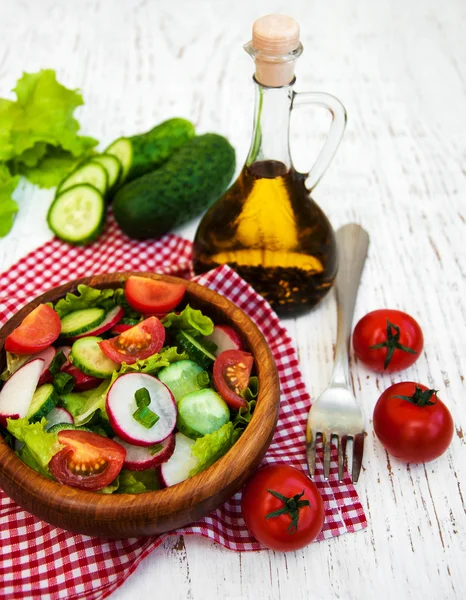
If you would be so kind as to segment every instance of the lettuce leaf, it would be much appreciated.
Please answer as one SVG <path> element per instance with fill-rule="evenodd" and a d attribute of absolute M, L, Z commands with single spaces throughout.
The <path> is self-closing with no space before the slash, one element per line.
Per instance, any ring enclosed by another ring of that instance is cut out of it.
<path fill-rule="evenodd" d="M 18 80 L 15 90 L 16 100 L 0 99 L 0 237 L 5 236 L 11 229 L 18 207 L 12 195 L 18 184 L 19 175 L 23 175 L 30 181 L 42 187 L 51 187 L 57 185 L 60 181 L 74 166 L 79 159 L 90 154 L 97 143 L 96 139 L 78 135 L 79 124 L 73 115 L 75 109 L 84 103 L 79 91 L 67 89 L 57 81 L 55 71 L 48 69 L 32 74 L 26 73 Z"/>
<path fill-rule="evenodd" d="M 114 374 L 113 380 L 119 376 L 129 372 L 140 372 L 148 374 L 156 374 L 161 368 L 169 366 L 172 362 L 176 362 L 182 360 L 186 360 L 189 356 L 184 352 L 178 353 L 178 349 L 175 347 L 162 348 L 161 352 L 145 359 L 139 359 L 133 364 L 122 363 L 120 369 L 116 372 Z"/>
<path fill-rule="evenodd" d="M 74 110 L 83 104 L 82 96 L 78 91 L 68 89 L 57 82 L 55 72 L 50 69 L 31 74 L 25 73 L 18 81 L 15 90 L 17 101 L 0 106 L 0 119 L 5 122 L 5 129 L 9 129 L 8 153 L 4 150 L 1 160 L 6 160 L 20 157 L 24 151 L 35 147 L 38 142 L 46 143 L 56 147 L 60 147 L 77 157 L 84 155 L 97 144 L 97 140 L 76 135 L 80 127 L 77 120 L 73 117 Z"/>
<path fill-rule="evenodd" d="M 133 494 L 157 490 L 161 488 L 154 468 L 138 472 L 124 469 L 119 473 L 119 485 L 117 493 L 124 493 Z"/>
<path fill-rule="evenodd" d="M 107 311 L 115 305 L 114 295 L 116 290 L 110 289 L 106 289 L 102 290 L 82 284 L 77 287 L 78 294 L 68 292 L 65 298 L 58 301 L 54 307 L 60 318 L 74 311 L 89 308 L 98 307 L 105 308 Z"/>
<path fill-rule="evenodd" d="M 120 483 L 119 480 L 119 476 L 117 476 L 117 478 L 112 482 L 108 485 L 100 490 L 98 490 L 98 493 L 105 494 L 111 494 L 117 491 L 119 487 Z"/>
<path fill-rule="evenodd" d="M 19 173 L 24 176 L 32 183 L 37 185 L 42 188 L 49 188 L 57 186 L 66 175 L 77 166 L 79 160 L 70 152 L 61 150 L 52 146 L 46 145 L 46 149 L 44 155 L 34 164 L 29 164 L 24 160 L 25 154 L 31 151 L 27 150 L 21 157 L 21 161 L 15 162 L 15 170 Z M 33 161 L 32 157 L 28 163 Z M 38 144 L 33 147 L 36 148 Z"/>
<path fill-rule="evenodd" d="M 13 176 L 5 165 L 0 163 L 0 237 L 4 237 L 11 229 L 16 214 L 18 210 L 18 203 L 11 198 L 19 182 L 19 176 Z"/>
<path fill-rule="evenodd" d="M 47 424 L 46 418 L 34 423 L 29 423 L 27 418 L 13 419 L 8 418 L 7 421 L 7 430 L 19 441 L 25 444 L 18 452 L 18 456 L 32 468 L 44 474 L 49 475 L 48 465 L 52 457 L 62 449 L 56 434 L 46 432 L 44 428 Z"/>
<path fill-rule="evenodd" d="M 79 426 L 87 424 L 93 417 L 96 411 L 100 411 L 101 416 L 105 418 L 107 417 L 106 408 L 106 398 L 108 390 L 115 378 L 110 379 L 112 380 L 104 380 L 97 388 L 93 389 L 86 401 L 83 405 L 80 413 L 74 416 L 75 421 L 75 425 Z"/>
<path fill-rule="evenodd" d="M 85 391 L 83 392 L 73 392 L 66 394 L 60 395 L 60 403 L 67 410 L 75 417 L 83 412 L 84 407 L 92 392 L 90 391 Z"/>
<path fill-rule="evenodd" d="M 208 316 L 204 315 L 200 310 L 194 309 L 188 304 L 182 312 L 178 314 L 174 312 L 169 313 L 161 320 L 165 328 L 180 329 L 184 330 L 196 336 L 207 336 L 213 333 L 214 323 Z"/>
<path fill-rule="evenodd" d="M 232 411 L 232 422 L 235 430 L 244 430 L 251 419 L 256 405 L 256 400 L 258 393 L 258 378 L 254 376 L 250 378 L 248 387 L 241 393 L 242 397 L 246 400 L 248 406 L 240 408 L 236 411 Z"/>
<path fill-rule="evenodd" d="M 196 440 L 191 449 L 191 453 L 198 460 L 198 464 L 189 473 L 189 477 L 196 475 L 209 467 L 225 454 L 232 447 L 239 437 L 239 434 L 234 429 L 232 422 L 230 421 L 219 429 Z"/>

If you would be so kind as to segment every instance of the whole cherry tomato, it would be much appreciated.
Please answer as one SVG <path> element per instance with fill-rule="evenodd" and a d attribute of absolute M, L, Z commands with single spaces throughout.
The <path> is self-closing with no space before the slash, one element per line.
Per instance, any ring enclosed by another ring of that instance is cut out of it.
<path fill-rule="evenodd" d="M 305 546 L 312 542 L 321 531 L 324 521 L 324 506 L 323 501 L 315 484 L 301 471 L 287 465 L 278 464 L 264 467 L 258 470 L 248 482 L 242 494 L 242 513 L 247 526 L 255 538 L 265 546 L 271 549 L 282 551 L 296 550 Z"/>
<path fill-rule="evenodd" d="M 399 459 L 408 462 L 425 462 L 433 460 L 441 456 L 447 449 L 453 437 L 454 427 L 451 415 L 447 407 L 437 396 L 435 390 L 430 390 L 425 386 L 412 382 L 401 382 L 391 386 L 382 393 L 375 407 L 373 417 L 374 431 L 384 447 L 390 454 Z"/>
<path fill-rule="evenodd" d="M 410 366 L 418 359 L 423 348 L 423 336 L 421 328 L 415 319 L 406 313 L 398 310 L 380 309 L 366 314 L 357 324 L 353 332 L 353 345 L 356 356 L 362 363 L 372 370 L 379 371 L 393 372 L 402 370 Z"/>

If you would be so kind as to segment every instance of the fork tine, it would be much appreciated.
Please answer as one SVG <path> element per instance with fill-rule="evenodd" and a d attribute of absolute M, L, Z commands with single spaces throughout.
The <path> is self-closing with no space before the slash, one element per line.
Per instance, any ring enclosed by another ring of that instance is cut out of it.
<path fill-rule="evenodd" d="M 309 473 L 310 476 L 313 477 L 315 472 L 316 448 L 316 442 L 317 432 L 309 430 L 308 431 L 306 447 L 307 455 L 307 461 Z"/>
<path fill-rule="evenodd" d="M 343 481 L 344 477 L 344 470 L 346 459 L 346 451 L 348 435 L 344 434 L 339 438 L 338 455 L 338 477 L 339 481 Z"/>
<path fill-rule="evenodd" d="M 330 432 L 326 432 L 322 434 L 323 447 L 324 455 L 324 477 L 327 481 L 329 477 L 330 468 L 331 450 L 331 442 L 332 436 Z"/>
<path fill-rule="evenodd" d="M 353 447 L 352 478 L 353 483 L 357 483 L 359 476 L 362 464 L 362 460 L 364 448 L 365 433 L 361 433 L 354 436 Z"/>

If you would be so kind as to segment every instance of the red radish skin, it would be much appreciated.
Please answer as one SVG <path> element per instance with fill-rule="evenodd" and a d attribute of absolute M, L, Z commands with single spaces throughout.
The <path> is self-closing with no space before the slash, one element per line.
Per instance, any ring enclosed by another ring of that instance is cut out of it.
<path fill-rule="evenodd" d="M 216 325 L 214 329 L 213 333 L 205 338 L 205 339 L 214 343 L 217 345 L 217 349 L 214 354 L 217 356 L 224 351 L 233 349 L 238 350 L 244 350 L 244 346 L 239 335 L 232 327 L 225 325 Z"/>
<path fill-rule="evenodd" d="M 191 448 L 195 441 L 178 432 L 175 436 L 176 440 L 175 449 L 170 459 L 162 464 L 160 468 L 160 479 L 163 485 L 167 487 L 174 485 L 188 479 L 190 470 L 197 466 L 198 462 L 197 458 L 191 454 Z"/>
<path fill-rule="evenodd" d="M 116 334 L 114 335 L 119 335 L 124 332 L 127 331 L 133 327 L 133 325 L 125 324 L 117 324 L 111 329 L 111 333 Z"/>
<path fill-rule="evenodd" d="M 8 418 L 16 419 L 25 417 L 28 412 L 32 399 L 45 364 L 45 360 L 37 358 L 28 362 L 15 372 L 7 381 L 0 392 L 0 425 L 6 427 Z"/>
<path fill-rule="evenodd" d="M 93 389 L 99 385 L 102 381 L 101 379 L 91 376 L 87 375 L 83 373 L 76 367 L 68 361 L 62 366 L 61 371 L 67 373 L 75 378 L 75 384 L 74 391 L 85 391 Z"/>
<path fill-rule="evenodd" d="M 106 401 L 106 408 L 110 424 L 117 435 L 130 444 L 138 446 L 151 446 L 164 440 L 171 434 L 175 427 L 177 415 L 177 405 L 169 389 L 160 381 L 153 376 L 142 373 L 128 373 L 117 378 L 108 391 Z M 151 428 L 146 428 L 135 420 L 133 415 L 137 408 L 135 393 L 142 388 L 146 388 L 149 393 L 151 400 L 148 408 L 157 414 L 160 418 Z"/>
<path fill-rule="evenodd" d="M 150 468 L 154 468 L 169 460 L 175 449 L 175 434 L 172 433 L 164 440 L 160 443 L 162 447 L 156 454 L 151 454 L 148 447 L 135 446 L 126 442 L 118 437 L 112 438 L 126 450 L 126 458 L 123 467 L 133 471 L 141 471 Z"/>
<path fill-rule="evenodd" d="M 124 314 L 124 310 L 120 306 L 116 306 L 108 312 L 103 322 L 97 327 L 93 330 L 87 332 L 78 336 L 71 338 L 66 339 L 73 342 L 79 339 L 84 337 L 93 336 L 98 336 L 107 331 L 111 329 L 123 318 Z"/>

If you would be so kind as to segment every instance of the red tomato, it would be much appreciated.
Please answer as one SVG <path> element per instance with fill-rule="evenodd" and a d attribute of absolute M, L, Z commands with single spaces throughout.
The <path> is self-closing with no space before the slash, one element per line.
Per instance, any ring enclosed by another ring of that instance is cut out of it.
<path fill-rule="evenodd" d="M 243 490 L 242 499 L 242 513 L 247 526 L 256 539 L 268 548 L 281 551 L 297 550 L 307 545 L 315 539 L 322 529 L 324 521 L 324 506 L 323 501 L 315 484 L 301 471 L 291 466 L 278 464 L 264 467 L 258 470 Z M 284 509 L 283 515 L 277 513 Z"/>
<path fill-rule="evenodd" d="M 186 286 L 182 284 L 169 283 L 144 277 L 136 276 L 130 276 L 126 282 L 125 287 L 125 295 L 130 306 L 136 310 L 144 314 L 165 313 L 172 311 L 179 303 L 182 299 L 186 290 Z"/>
<path fill-rule="evenodd" d="M 436 395 L 435 390 L 429 390 L 425 386 L 412 382 L 401 382 L 391 386 L 382 393 L 375 407 L 373 418 L 374 431 L 382 444 L 389 453 L 399 459 L 408 462 L 425 462 L 436 459 L 444 453 L 452 440 L 454 427 L 450 412 L 444 404 Z"/>
<path fill-rule="evenodd" d="M 101 349 L 107 357 L 120 364 L 124 362 L 128 364 L 133 364 L 139 359 L 144 359 L 157 353 L 163 346 L 165 338 L 165 329 L 160 320 L 155 317 L 150 317 L 117 336 L 111 339 L 100 341 L 99 345 Z"/>
<path fill-rule="evenodd" d="M 218 392 L 229 406 L 234 409 L 238 409 L 247 405 L 246 401 L 240 396 L 241 392 L 247 388 L 254 360 L 252 354 L 237 350 L 227 350 L 219 354 L 214 363 L 213 370 L 213 378 L 215 386 Z"/>
<path fill-rule="evenodd" d="M 110 439 L 95 433 L 75 430 L 63 430 L 58 433 L 58 441 L 65 447 L 52 457 L 49 466 L 52 475 L 61 483 L 74 487 L 87 490 L 99 490 L 110 484 L 118 476 L 126 457 L 126 450 L 119 444 Z"/>
<path fill-rule="evenodd" d="M 381 309 L 370 312 L 357 323 L 353 333 L 353 343 L 355 354 L 362 363 L 373 370 L 391 372 L 403 370 L 413 364 L 420 355 L 423 348 L 423 335 L 420 327 L 413 317 L 399 310 Z"/>
<path fill-rule="evenodd" d="M 6 338 L 5 345 L 5 349 L 13 354 L 22 355 L 27 355 L 37 353 L 49 347 L 58 337 L 61 331 L 61 323 L 58 314 L 49 306 L 45 304 L 39 304 L 32 312 L 27 315 L 19 326 Z"/>

